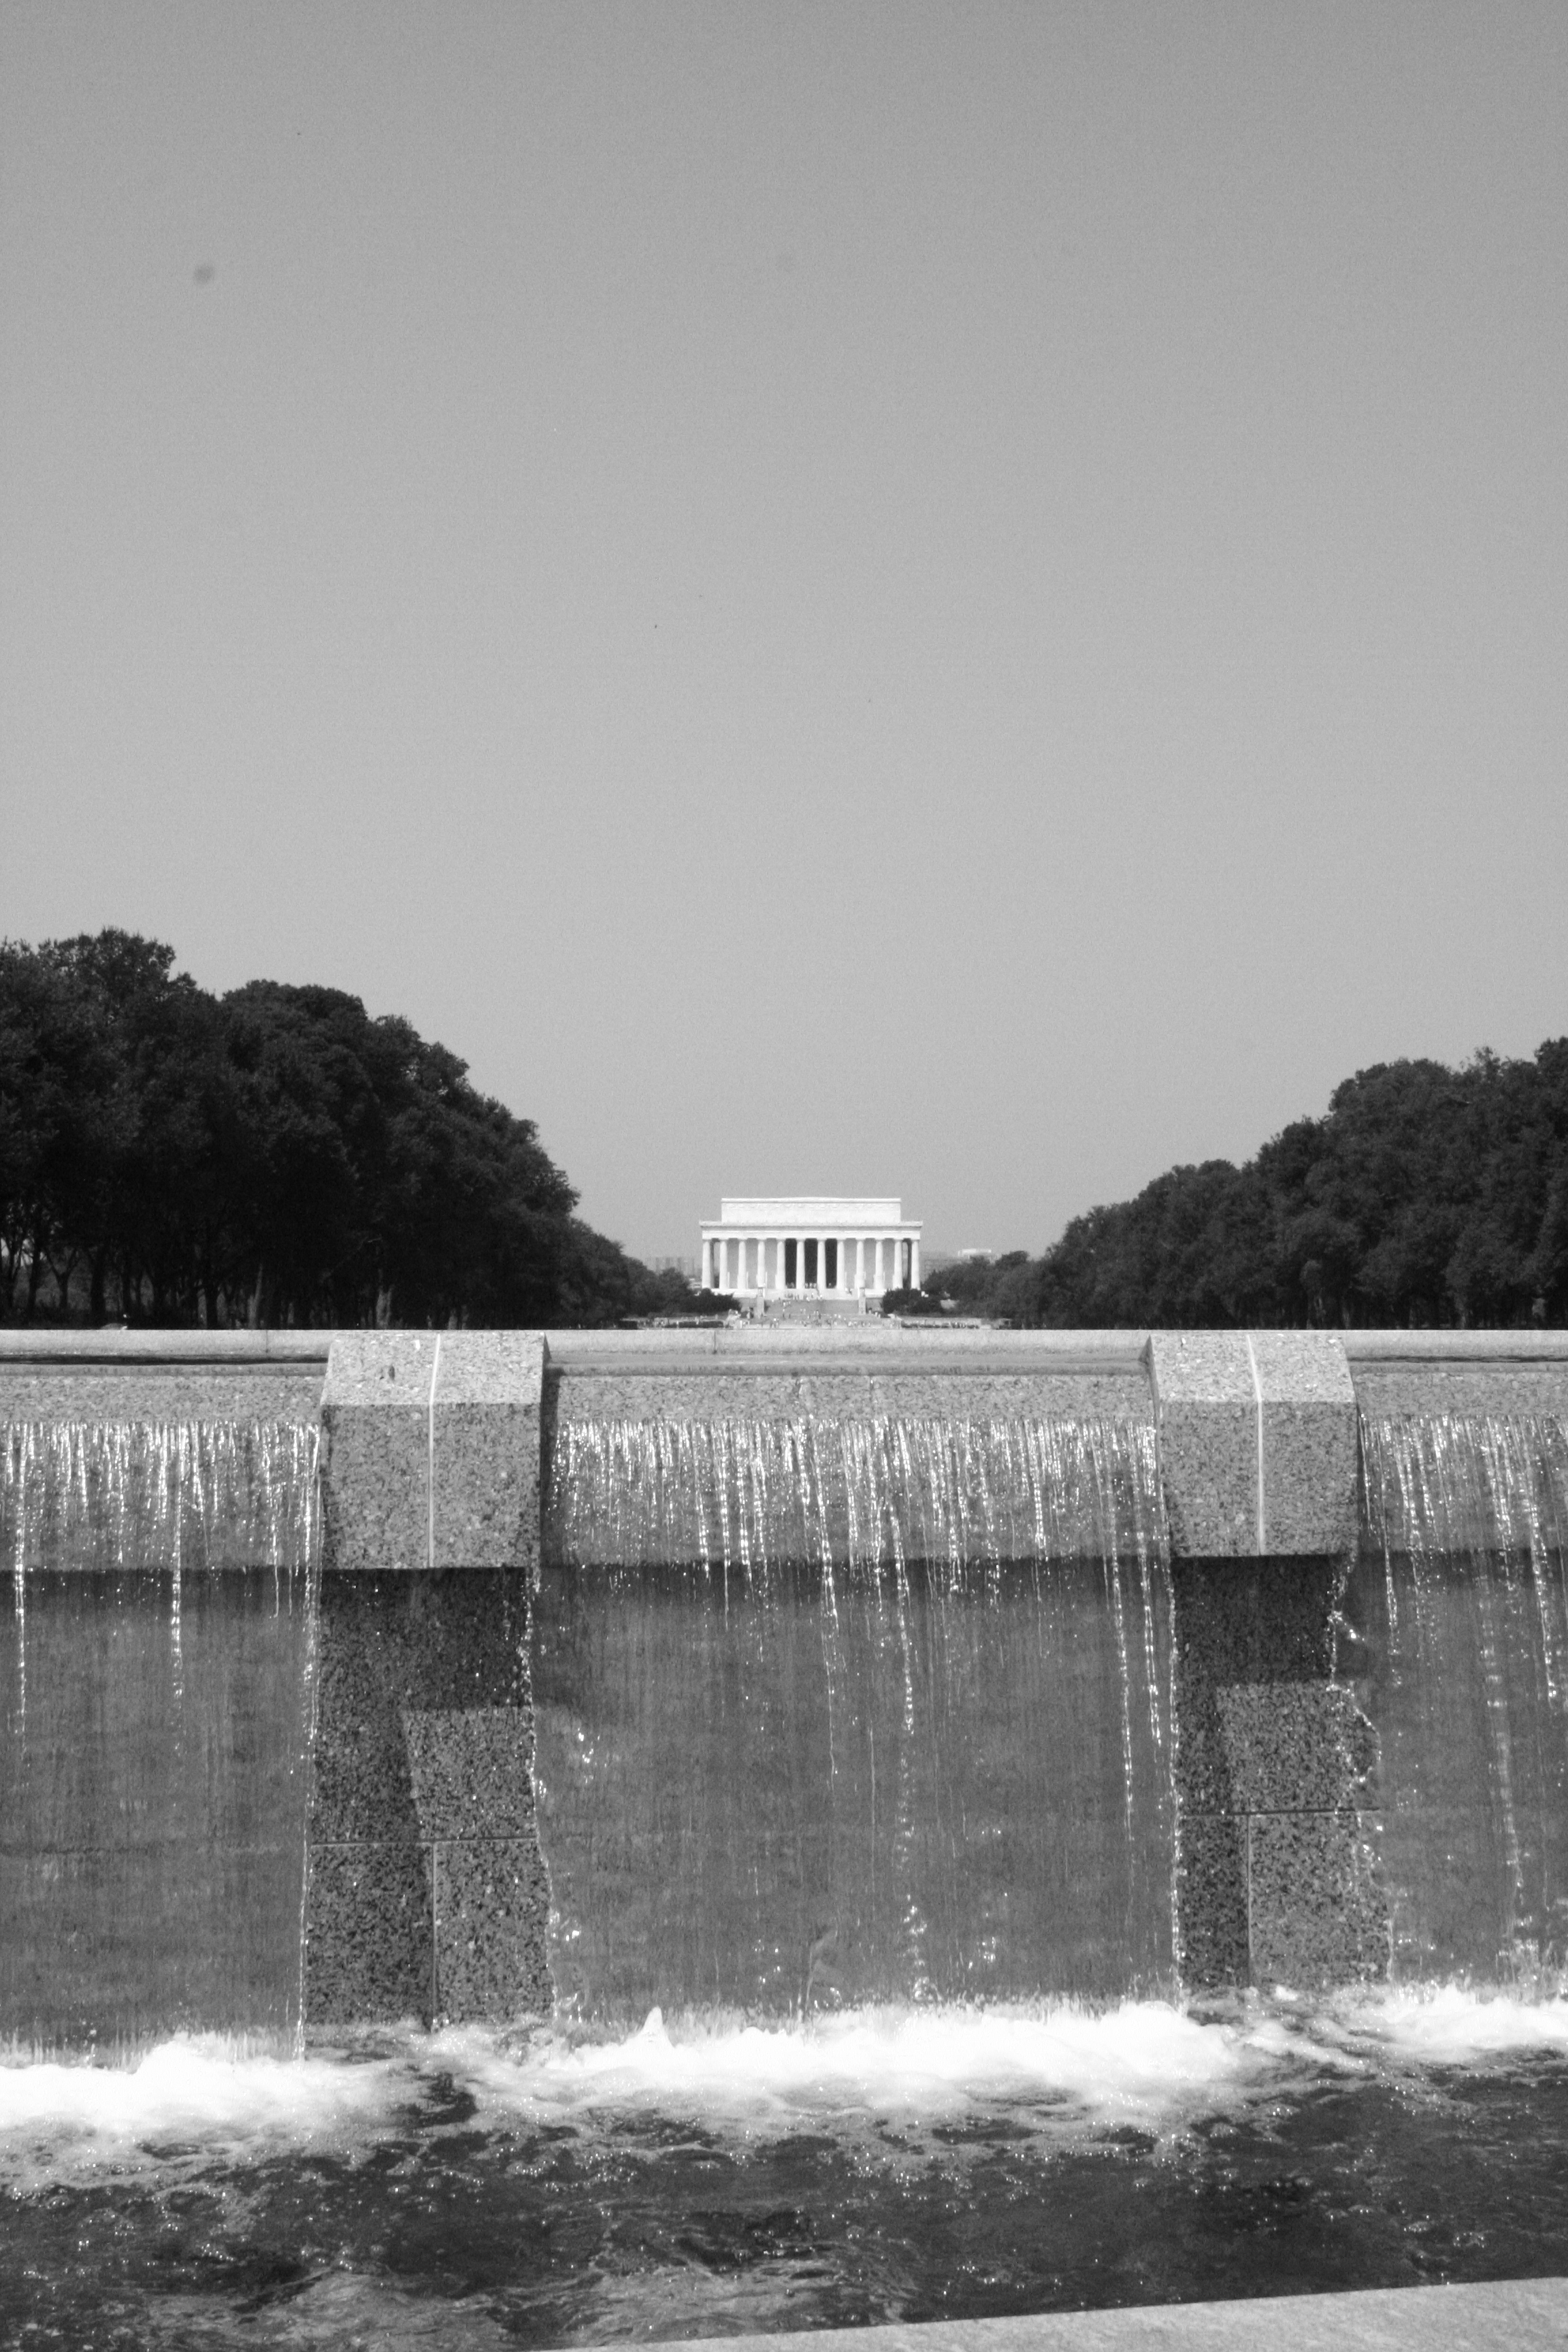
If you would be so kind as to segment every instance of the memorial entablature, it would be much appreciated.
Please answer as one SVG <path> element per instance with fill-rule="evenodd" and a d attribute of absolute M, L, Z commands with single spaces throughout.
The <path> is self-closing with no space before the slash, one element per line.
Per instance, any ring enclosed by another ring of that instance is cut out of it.
<path fill-rule="evenodd" d="M 921 1221 L 904 1219 L 897 1196 L 778 1196 L 760 1198 L 723 1198 L 720 1219 L 700 1224 L 700 1276 L 705 1288 L 744 1296 L 823 1296 L 878 1297 L 889 1290 L 920 1284 Z"/>

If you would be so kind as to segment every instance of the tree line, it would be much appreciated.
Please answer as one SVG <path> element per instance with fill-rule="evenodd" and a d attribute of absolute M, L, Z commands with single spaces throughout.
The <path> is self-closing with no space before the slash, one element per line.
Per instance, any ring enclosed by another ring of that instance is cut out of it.
<path fill-rule="evenodd" d="M 1426 1059 L 1392 1062 L 1363 1070 L 1337 1087 L 1323 1118 L 1294 1121 L 1240 1168 L 1222 1160 L 1171 1169 L 1129 1202 L 1096 1208 L 1073 1221 L 1042 1257 L 1019 1253 L 940 1268 L 924 1285 L 930 1304 L 945 1295 L 960 1308 L 1036 1328 L 1568 1325 L 1568 1037 L 1543 1043 L 1532 1059 L 1506 1060 L 1484 1050 L 1458 1070 Z"/>
<path fill-rule="evenodd" d="M 359 999 L 330 988 L 257 981 L 218 997 L 176 971 L 170 947 L 116 929 L 39 945 L 0 942 L 0 1320 L 225 1326 L 552 1326 L 600 1323 L 689 1307 L 693 1293 L 682 1276 L 654 1274 L 573 1214 L 578 1195 L 540 1144 L 534 1125 L 474 1088 L 462 1061 L 397 1017 L 371 1018 Z"/>

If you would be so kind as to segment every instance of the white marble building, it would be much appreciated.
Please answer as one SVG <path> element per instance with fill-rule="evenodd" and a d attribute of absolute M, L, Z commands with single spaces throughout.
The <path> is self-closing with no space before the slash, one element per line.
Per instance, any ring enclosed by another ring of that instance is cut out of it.
<path fill-rule="evenodd" d="M 700 1277 L 703 1287 L 748 1296 L 879 1297 L 888 1289 L 920 1283 L 921 1222 L 904 1219 L 899 1198 L 804 1196 L 722 1199 L 721 1218 L 700 1225 Z"/>

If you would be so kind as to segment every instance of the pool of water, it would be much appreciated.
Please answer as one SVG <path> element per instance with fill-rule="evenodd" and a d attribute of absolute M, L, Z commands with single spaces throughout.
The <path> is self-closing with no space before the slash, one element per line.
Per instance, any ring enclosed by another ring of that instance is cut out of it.
<path fill-rule="evenodd" d="M 296 2059 L 238 2053 L 216 2042 L 171 2041 L 126 2068 L 20 2063 L 0 2069 L 0 2341 L 21 2346 L 550 2345 L 1518 2276 L 1568 2272 L 1568 2002 L 1444 1989 L 1305 2002 L 1252 1997 L 1226 2006 L 861 2011 L 767 2031 L 702 2019 L 608 2041 L 457 2031 L 371 2036 Z"/>

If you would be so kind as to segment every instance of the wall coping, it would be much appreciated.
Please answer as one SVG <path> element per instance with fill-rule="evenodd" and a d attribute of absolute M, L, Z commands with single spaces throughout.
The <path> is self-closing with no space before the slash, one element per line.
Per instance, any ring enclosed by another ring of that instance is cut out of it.
<path fill-rule="evenodd" d="M 543 1332 L 547 1363 L 563 1370 L 746 1369 L 776 1371 L 795 1364 L 897 1362 L 910 1370 L 1147 1371 L 1152 1329 L 1012 1330 L 931 1327 L 929 1322 L 886 1320 L 867 1326 L 715 1327 L 710 1333 L 690 1329 L 550 1330 Z M 254 1330 L 130 1329 L 116 1328 L 93 1330 L 24 1328 L 0 1328 L 0 1369 L 8 1364 L 325 1364 L 336 1332 L 328 1328 Z M 1349 1362 L 1448 1363 L 1568 1362 L 1568 1330 L 1512 1329 L 1425 1330 L 1361 1328 L 1335 1332 Z"/>

